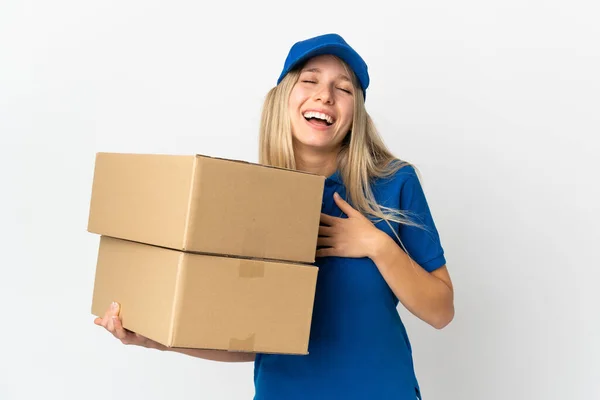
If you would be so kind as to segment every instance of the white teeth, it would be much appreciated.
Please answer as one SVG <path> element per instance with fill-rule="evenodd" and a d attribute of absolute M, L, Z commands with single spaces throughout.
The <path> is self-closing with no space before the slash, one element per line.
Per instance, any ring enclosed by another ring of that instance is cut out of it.
<path fill-rule="evenodd" d="M 309 118 L 317 118 L 326 121 L 330 124 L 334 123 L 333 122 L 333 117 L 330 116 L 326 114 L 318 112 L 309 111 L 304 113 L 303 116 L 308 119 Z"/>

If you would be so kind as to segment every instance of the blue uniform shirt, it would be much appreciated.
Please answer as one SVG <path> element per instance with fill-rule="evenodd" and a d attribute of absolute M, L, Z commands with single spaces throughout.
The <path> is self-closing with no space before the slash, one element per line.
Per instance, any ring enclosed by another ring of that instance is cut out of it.
<path fill-rule="evenodd" d="M 368 399 L 387 400 L 414 400 L 420 396 L 418 383 L 414 372 L 411 346 L 405 329 L 397 310 L 398 300 L 385 281 L 374 263 L 368 258 L 323 257 L 315 261 L 319 267 L 308 355 L 287 355 L 257 354 L 254 368 L 255 400 L 318 400 L 325 399 L 364 400 Z M 411 257 L 427 271 L 432 271 L 446 264 L 442 246 L 423 191 L 413 166 L 404 166 L 393 177 L 377 179 L 371 185 L 378 204 L 414 213 L 412 218 L 425 225 L 426 229 L 391 223 Z M 333 200 L 334 191 L 346 199 L 346 191 L 338 172 L 326 179 L 322 211 L 328 215 L 345 217 Z M 384 220 L 375 225 L 399 242 Z"/>

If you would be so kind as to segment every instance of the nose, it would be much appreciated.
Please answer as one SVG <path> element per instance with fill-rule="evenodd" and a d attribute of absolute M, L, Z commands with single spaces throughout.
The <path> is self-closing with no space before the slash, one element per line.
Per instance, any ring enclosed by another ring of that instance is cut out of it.
<path fill-rule="evenodd" d="M 320 99 L 323 103 L 328 104 L 334 104 L 333 88 L 328 85 L 321 85 L 321 86 L 315 95 L 315 99 Z"/>

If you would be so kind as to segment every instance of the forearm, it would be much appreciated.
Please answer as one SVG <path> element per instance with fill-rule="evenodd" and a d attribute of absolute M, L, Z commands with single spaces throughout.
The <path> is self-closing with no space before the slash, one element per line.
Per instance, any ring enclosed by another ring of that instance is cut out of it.
<path fill-rule="evenodd" d="M 198 349 L 176 348 L 165 348 L 164 350 L 183 354 L 208 360 L 223 362 L 253 362 L 255 358 L 255 353 L 233 352 L 217 350 Z"/>
<path fill-rule="evenodd" d="M 453 318 L 454 314 L 453 297 L 453 289 L 447 283 L 428 272 L 411 259 L 390 237 L 384 234 L 378 242 L 370 256 L 378 268 L 383 277 L 401 303 L 413 314 L 437 329 L 445 327 Z"/>
<path fill-rule="evenodd" d="M 168 347 L 155 341 L 150 341 L 144 346 L 162 351 L 179 353 L 194 357 L 213 361 L 224 362 L 253 362 L 255 359 L 255 353 L 233 352 L 222 350 L 199 349 L 191 348 Z"/>
<path fill-rule="evenodd" d="M 180 348 L 175 348 L 161 347 L 159 350 L 179 353 L 208 360 L 222 362 L 253 362 L 255 358 L 255 353 L 234 352 L 215 350 L 202 349 Z"/>

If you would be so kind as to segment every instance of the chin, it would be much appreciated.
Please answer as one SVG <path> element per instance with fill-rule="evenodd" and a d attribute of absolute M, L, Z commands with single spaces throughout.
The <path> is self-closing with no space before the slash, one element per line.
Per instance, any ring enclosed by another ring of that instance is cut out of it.
<path fill-rule="evenodd" d="M 304 138 L 295 138 L 295 143 L 301 147 L 309 148 L 315 150 L 326 151 L 330 150 L 336 146 L 331 140 L 324 140 L 324 138 L 317 138 L 313 137 L 309 138 L 302 137 Z"/>

